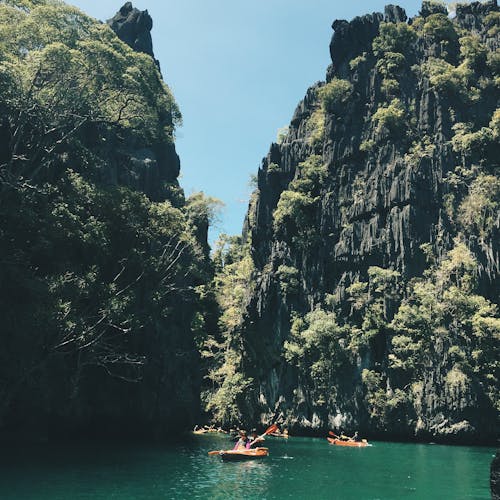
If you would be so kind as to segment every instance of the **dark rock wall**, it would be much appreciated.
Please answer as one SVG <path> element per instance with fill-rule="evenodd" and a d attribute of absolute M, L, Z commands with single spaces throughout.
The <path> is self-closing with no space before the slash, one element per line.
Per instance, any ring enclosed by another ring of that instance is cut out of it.
<path fill-rule="evenodd" d="M 165 142 L 154 144 L 142 144 L 132 137 L 125 137 L 119 144 L 112 140 L 109 146 L 112 152 L 109 163 L 104 174 L 110 182 L 117 182 L 145 192 L 152 200 L 160 201 L 166 198 L 173 198 L 169 194 L 172 190 L 177 191 L 179 187 L 177 178 L 180 171 L 180 161 L 173 142 Z M 137 52 L 142 52 L 151 56 L 159 68 L 159 63 L 154 57 L 151 33 L 153 22 L 147 10 L 141 11 L 133 7 L 131 2 L 127 2 L 121 8 L 107 23 L 120 39 Z M 164 116 L 164 126 L 171 127 L 173 123 L 173 116 Z"/>
<path fill-rule="evenodd" d="M 152 19 L 147 10 L 141 11 L 133 7 L 131 2 L 126 2 L 115 15 L 114 17 L 107 21 L 108 25 L 113 29 L 120 39 L 126 43 L 134 50 L 145 53 L 154 58 L 151 31 L 153 24 Z"/>
<path fill-rule="evenodd" d="M 398 270 L 405 280 L 421 275 L 427 265 L 419 245 L 430 242 L 438 258 L 451 248 L 454 232 L 443 207 L 444 177 L 462 161 L 452 149 L 453 125 L 458 122 L 472 122 L 478 126 L 486 126 L 498 104 L 497 90 L 479 102 L 465 105 L 455 96 L 435 91 L 424 74 L 415 68 L 433 57 L 445 57 L 457 62 L 459 45 L 452 45 L 444 56 L 440 44 L 420 35 L 407 55 L 404 67 L 398 75 L 399 97 L 410 117 L 402 128 L 388 132 L 377 127 L 371 118 L 384 99 L 381 87 L 382 78 L 371 46 L 382 22 L 406 22 L 407 16 L 401 8 L 389 5 L 384 12 L 333 23 L 334 34 L 330 46 L 332 62 L 327 73 L 327 83 L 334 78 L 348 79 L 352 86 L 352 94 L 339 111 L 326 113 L 323 139 L 314 141 L 308 122 L 320 106 L 316 91 L 325 84 L 319 83 L 309 89 L 294 113 L 287 136 L 281 144 L 273 144 L 258 173 L 258 189 L 245 224 L 246 237 L 251 239 L 252 253 L 258 272 L 256 291 L 250 300 L 244 325 L 244 335 L 247 347 L 245 374 L 255 379 L 255 392 L 243 411 L 248 420 L 281 421 L 302 431 L 355 426 L 370 432 L 366 411 L 361 400 L 360 371 L 371 364 L 376 353 L 367 353 L 352 373 L 344 373 L 339 383 L 346 389 L 334 408 L 315 408 L 308 395 L 310 388 L 302 386 L 295 371 L 282 360 L 282 347 L 289 334 L 292 311 L 306 314 L 329 293 L 344 301 L 346 288 L 357 279 L 366 279 L 368 266 L 376 266 Z M 444 437 L 458 435 L 479 435 L 490 439 L 496 432 L 491 410 L 478 394 L 449 394 L 442 390 L 444 354 L 437 347 L 434 366 L 428 370 L 424 384 L 424 394 L 412 420 L 401 421 L 391 432 L 402 437 Z M 307 249 L 294 243 L 295 229 L 281 228 L 278 236 L 273 230 L 273 214 L 281 194 L 298 174 L 298 165 L 312 154 L 320 154 L 328 169 L 328 177 L 321 187 L 321 202 L 312 217 L 316 240 Z M 481 243 L 468 242 L 480 263 L 482 293 L 498 302 L 499 282 L 499 235 L 497 222 L 492 239 Z M 491 50 L 498 47 L 498 38 L 487 38 L 483 20 L 489 12 L 498 10 L 496 2 L 458 6 L 454 23 L 468 32 L 478 33 Z M 293 266 L 300 272 L 300 290 L 295 294 L 284 294 L 280 289 L 277 269 L 282 264 Z M 412 162 L 405 161 L 412 141 L 425 136 L 435 146 L 432 153 Z M 421 13 L 425 18 L 441 8 L 425 1 Z M 348 62 L 361 55 L 362 59 L 352 70 Z M 371 142 L 375 146 L 363 150 L 362 144 Z"/>

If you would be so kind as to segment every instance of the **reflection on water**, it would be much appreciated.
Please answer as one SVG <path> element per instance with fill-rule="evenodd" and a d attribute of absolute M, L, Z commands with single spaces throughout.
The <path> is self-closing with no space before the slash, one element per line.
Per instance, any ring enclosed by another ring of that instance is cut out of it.
<path fill-rule="evenodd" d="M 178 484 L 174 485 L 171 491 L 172 498 L 186 498 L 186 490 L 194 498 L 232 499 L 264 498 L 272 475 L 270 462 L 262 461 L 223 462 L 219 456 L 209 456 L 197 449 L 195 453 L 189 453 L 190 467 L 179 472 Z"/>
<path fill-rule="evenodd" d="M 123 445 L 35 447 L 0 450 L 0 499 L 5 500 L 42 500 L 117 499 L 121 500 L 162 499 L 324 499 L 440 499 L 489 499 L 489 466 L 494 450 L 489 448 L 456 447 L 418 444 L 376 443 L 372 448 L 351 448 L 331 446 L 324 440 L 307 438 L 269 439 L 265 442 L 270 451 L 270 456 L 261 460 L 236 462 L 222 462 L 219 456 L 207 456 L 207 451 L 232 447 L 230 441 L 225 437 L 202 435 L 180 445 L 139 446 Z"/>

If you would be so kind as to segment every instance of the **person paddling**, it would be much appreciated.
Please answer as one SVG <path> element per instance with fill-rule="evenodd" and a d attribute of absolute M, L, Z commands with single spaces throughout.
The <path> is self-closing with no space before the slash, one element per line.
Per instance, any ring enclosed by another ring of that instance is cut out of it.
<path fill-rule="evenodd" d="M 264 438 L 259 436 L 256 429 L 252 429 L 251 433 L 251 437 L 246 444 L 246 448 L 248 449 L 255 448 L 259 447 L 261 442 L 264 441 Z"/>
<path fill-rule="evenodd" d="M 248 439 L 245 431 L 240 431 L 240 436 L 233 449 L 234 450 L 246 449 L 247 445 L 249 441 Z"/>
<path fill-rule="evenodd" d="M 360 442 L 361 440 L 361 439 L 358 434 L 358 431 L 355 431 L 355 433 L 351 438 L 350 436 L 349 441 Z"/>

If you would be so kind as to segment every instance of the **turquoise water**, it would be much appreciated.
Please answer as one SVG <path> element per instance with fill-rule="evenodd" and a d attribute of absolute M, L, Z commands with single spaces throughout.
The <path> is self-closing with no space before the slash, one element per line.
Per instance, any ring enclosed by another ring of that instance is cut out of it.
<path fill-rule="evenodd" d="M 102 499 L 281 499 L 287 498 L 303 499 L 489 499 L 489 466 L 495 450 L 491 448 L 374 442 L 372 447 L 359 449 L 335 447 L 327 444 L 326 440 L 309 438 L 291 438 L 287 441 L 270 437 L 266 442 L 271 455 L 259 461 L 223 463 L 218 456 L 208 457 L 206 451 L 229 447 L 228 438 L 202 434 L 180 445 L 92 445 L 20 447 L 0 450 L 0 496 L 1 500 L 20 499 L 53 500 Z"/>

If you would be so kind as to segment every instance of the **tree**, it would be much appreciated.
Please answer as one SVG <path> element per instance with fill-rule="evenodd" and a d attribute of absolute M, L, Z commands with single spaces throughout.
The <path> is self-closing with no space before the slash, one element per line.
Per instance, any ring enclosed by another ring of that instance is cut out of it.
<path fill-rule="evenodd" d="M 70 147 L 81 146 L 82 132 L 98 128 L 101 137 L 106 137 L 106 131 L 132 130 L 135 136 L 149 143 L 172 141 L 175 124 L 180 122 L 180 113 L 169 90 L 162 81 L 154 62 L 149 56 L 135 52 L 119 40 L 109 27 L 97 23 L 73 7 L 62 5 L 42 4 L 25 11 L 6 5 L 0 5 L 1 30 L 6 43 L 1 47 L 0 68 L 0 84 L 3 90 L 1 104 L 6 113 L 2 126 L 2 134 L 7 137 L 8 146 L 6 157 L 0 165 L 0 180 L 4 185 L 31 184 L 43 173 L 42 179 L 46 179 L 57 166 L 57 157 Z"/>

